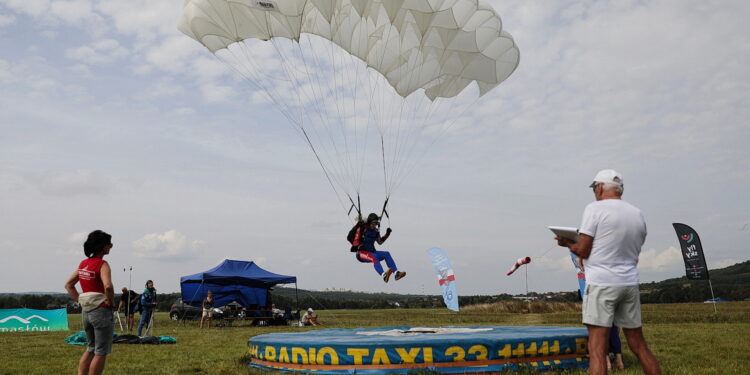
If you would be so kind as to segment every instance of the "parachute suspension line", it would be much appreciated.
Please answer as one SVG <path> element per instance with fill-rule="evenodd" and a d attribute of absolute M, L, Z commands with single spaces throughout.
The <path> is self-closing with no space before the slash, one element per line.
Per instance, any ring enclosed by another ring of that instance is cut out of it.
<path fill-rule="evenodd" d="M 300 121 L 298 125 L 308 145 L 311 149 L 324 172 L 338 199 L 343 208 L 347 210 L 339 195 L 338 189 L 336 189 L 334 181 L 336 177 L 331 174 L 319 154 L 310 138 L 306 128 L 303 122 L 302 114 L 300 111 Z M 286 65 L 285 61 L 288 61 L 274 39 L 270 40 L 277 54 L 280 58 L 282 68 L 292 82 L 296 87 L 292 90 L 296 95 L 301 108 L 305 108 L 303 100 L 299 88 L 303 86 L 300 81 Z"/>
<path fill-rule="evenodd" d="M 325 131 L 331 144 L 335 149 L 337 157 L 332 158 L 332 162 L 340 161 L 337 168 L 341 186 L 344 189 L 347 181 L 344 176 L 350 175 L 346 171 L 352 169 L 346 163 L 343 158 L 340 157 L 341 153 L 339 150 L 333 137 L 334 132 L 330 130 L 332 129 L 331 120 L 338 121 L 340 129 L 341 113 L 336 102 L 338 116 L 333 119 L 326 115 L 325 123 L 327 131 Z M 321 64 L 315 53 L 312 54 L 312 59 L 315 63 L 317 72 L 323 71 Z M 327 108 L 324 93 L 320 92 L 322 104 L 317 105 L 322 108 Z M 314 87 L 316 86 L 322 89 L 324 87 L 318 74 L 316 74 L 316 78 L 317 85 L 310 85 Z M 348 158 L 348 140 L 344 136 L 344 152 Z M 338 91 L 335 86 L 331 87 L 330 84 L 326 87 L 327 91 L 336 93 Z M 317 49 L 312 46 L 311 37 L 308 37 L 308 43 L 311 51 L 315 51 Z M 307 67 L 307 57 L 304 61 Z M 332 69 L 332 67 L 328 67 L 327 69 Z"/>
<path fill-rule="evenodd" d="M 356 191 L 359 193 L 365 173 L 365 162 L 367 158 L 367 153 L 369 134 L 369 124 L 372 120 L 372 113 L 371 102 L 368 103 L 368 114 L 362 127 L 360 127 L 358 114 L 359 91 L 368 92 L 367 88 L 370 84 L 369 73 L 366 62 L 360 59 L 353 54 L 338 54 L 343 59 L 349 60 L 347 64 L 340 64 L 337 66 L 345 66 L 344 73 L 347 75 L 345 79 L 349 82 L 354 81 L 354 91 L 350 94 L 353 99 L 353 105 L 346 106 L 352 110 L 352 118 L 354 122 L 355 156 L 354 178 L 353 181 L 356 185 Z M 365 45 L 369 37 L 366 33 L 367 29 L 360 27 L 351 38 L 357 37 L 360 45 Z M 360 79 L 365 88 L 360 89 Z M 363 142 L 355 142 L 359 138 L 363 138 Z M 363 136 L 358 135 L 363 131 Z M 338 24 L 336 21 L 332 24 Z"/>
<path fill-rule="evenodd" d="M 336 166 L 336 173 L 340 186 L 346 190 L 346 166 L 344 159 L 341 157 L 342 153 L 334 138 L 334 133 L 332 130 L 336 122 L 341 122 L 341 112 L 336 102 L 337 117 L 333 118 L 324 113 L 326 119 L 321 119 L 321 125 L 326 126 L 323 132 L 328 139 L 328 142 L 333 149 L 332 154 L 336 156 L 331 158 L 330 162 Z M 323 67 L 314 52 L 308 59 L 300 47 L 300 52 L 303 57 L 304 66 L 310 75 L 308 60 L 312 60 L 315 64 L 315 68 L 316 84 L 310 85 L 313 90 L 318 87 L 320 91 L 316 110 L 328 108 L 323 91 L 324 86 L 319 76 L 324 70 L 332 70 L 332 67 Z M 336 92 L 336 81 L 331 88 L 330 83 L 326 82 L 326 91 L 331 91 Z M 312 45 L 311 36 L 307 36 L 311 52 L 317 50 Z M 343 154 L 348 154 L 345 149 Z M 323 140 L 323 136 L 318 137 Z"/>
<path fill-rule="evenodd" d="M 346 90 L 334 90 L 337 107 L 339 111 L 339 129 L 343 138 L 348 139 L 347 132 L 349 121 L 353 122 L 354 134 L 353 142 L 354 144 L 354 160 L 352 160 L 352 153 L 347 152 L 347 158 L 352 189 L 359 195 L 360 193 L 364 164 L 358 161 L 359 149 L 357 131 L 359 128 L 357 112 L 357 93 L 359 84 L 358 73 L 362 62 L 350 54 L 342 52 L 335 44 L 330 42 L 328 51 L 334 65 L 332 70 L 337 71 L 333 75 L 337 87 L 348 87 L 348 83 L 353 82 L 354 84 L 353 92 Z M 338 13 L 334 13 L 333 18 L 335 18 Z"/>
<path fill-rule="evenodd" d="M 370 125 L 373 121 L 372 98 L 370 86 L 372 86 L 371 74 L 367 63 L 351 55 L 347 55 L 350 61 L 350 66 L 358 67 L 358 71 L 355 75 L 355 90 L 354 94 L 356 107 L 358 97 L 360 78 L 364 86 L 361 91 L 365 93 L 369 91 L 370 95 L 364 99 L 367 101 L 367 108 L 368 110 L 364 125 L 364 141 L 362 145 L 363 149 L 359 161 L 357 184 L 361 186 L 365 171 L 365 164 L 367 153 L 367 141 L 369 134 Z M 368 42 L 369 37 L 366 33 L 364 28 L 360 28 L 359 33 L 359 44 L 362 45 Z M 355 139 L 358 139 L 358 134 L 359 128 L 356 121 L 358 117 L 356 114 L 358 109 L 354 107 L 355 129 Z"/>
<path fill-rule="evenodd" d="M 328 84 L 328 91 L 334 94 L 336 108 L 338 116 L 326 116 L 325 119 L 321 119 L 321 123 L 325 125 L 327 129 L 325 133 L 328 137 L 330 143 L 334 149 L 336 157 L 332 157 L 329 162 L 336 164 L 338 176 L 348 176 L 351 178 L 343 180 L 351 182 L 351 189 L 359 193 L 359 184 L 357 182 L 357 174 L 352 162 L 352 154 L 349 139 L 346 134 L 346 130 L 345 123 L 339 119 L 349 118 L 343 116 L 343 109 L 353 106 L 344 103 L 344 96 L 337 87 L 344 87 L 339 81 L 338 73 L 335 75 L 331 74 L 334 78 L 333 83 L 334 87 L 330 85 L 331 80 L 325 80 Z M 331 95 L 326 96 L 321 90 L 324 86 L 317 74 L 314 80 L 318 83 L 310 85 L 318 100 L 318 108 L 331 108 L 331 106 L 320 104 L 327 97 L 330 101 Z M 334 54 L 333 42 L 322 44 L 327 44 L 331 63 L 332 65 L 326 68 L 329 71 L 333 71 L 335 67 L 350 66 L 352 64 L 343 64 L 337 63 L 347 55 L 340 53 Z M 314 62 L 318 73 L 324 70 L 316 54 L 312 52 L 311 57 L 306 56 L 300 45 L 298 44 L 299 51 L 309 76 L 311 76 L 310 71 L 310 61 Z M 338 126 L 344 143 L 343 152 L 345 157 L 341 157 L 343 151 L 337 146 L 337 142 L 334 139 L 335 132 L 331 130 L 331 118 L 340 120 L 335 122 Z M 308 36 L 307 41 L 311 51 L 319 51 L 321 48 L 314 48 L 312 42 L 312 38 Z M 337 177 L 337 183 L 344 188 L 346 184 Z M 342 69 L 350 76 L 352 69 Z M 343 80 L 347 79 L 344 77 L 339 77 Z M 355 147 L 357 145 L 355 136 Z M 332 34 L 334 30 L 329 30 Z"/>
<path fill-rule="evenodd" d="M 247 81 L 257 88 L 261 90 L 264 95 L 272 102 L 281 113 L 285 117 L 293 124 L 297 124 L 295 120 L 287 107 L 283 106 L 277 99 L 275 95 L 271 95 L 272 90 L 267 88 L 263 83 L 262 79 L 256 76 L 254 76 L 249 72 L 258 71 L 255 67 L 250 65 L 246 66 L 240 62 L 243 60 L 236 57 L 235 52 L 227 48 L 227 52 L 234 57 L 234 64 L 220 55 L 215 55 L 218 59 L 231 68 Z M 232 45 L 241 52 L 245 52 L 243 41 Z M 244 68 L 243 70 L 239 69 L 238 66 Z M 245 61 L 253 61 L 251 60 L 245 59 Z"/>
<path fill-rule="evenodd" d="M 246 74 L 238 69 L 232 64 L 228 63 L 221 56 L 217 55 L 218 58 L 234 69 L 254 85 L 262 90 L 266 95 L 275 105 L 279 111 L 296 127 L 294 127 L 303 137 L 318 161 L 342 208 L 346 211 L 346 207 L 344 204 L 328 169 L 315 148 L 303 124 L 301 115 L 298 120 L 292 111 L 289 107 L 282 104 L 279 100 L 280 96 L 275 87 L 271 88 L 267 87 L 264 82 L 258 75 Z M 235 60 L 248 62 L 248 67 L 244 68 L 248 72 L 257 72 L 264 71 L 258 66 L 254 66 L 249 63 L 255 60 L 251 56 L 245 43 L 242 42 L 238 43 L 239 49 L 245 56 L 245 60 L 235 59 Z M 282 66 L 291 82 L 289 83 L 296 84 L 290 80 L 295 77 L 291 74 L 283 63 L 283 55 L 275 44 L 272 37 L 272 43 L 282 62 Z M 301 98 L 297 90 L 293 90 L 297 95 L 299 103 L 302 103 Z"/>
<path fill-rule="evenodd" d="M 384 184 L 384 192 L 386 196 L 386 200 L 389 195 L 388 184 L 388 176 L 386 168 L 385 152 L 384 139 L 382 132 L 381 131 L 380 137 L 381 151 L 383 168 Z"/>
<path fill-rule="evenodd" d="M 464 115 L 464 113 L 478 101 L 480 97 L 476 97 L 473 101 L 462 110 L 458 116 L 457 116 L 439 131 L 439 132 L 425 148 L 416 156 L 417 160 L 421 160 L 430 148 L 431 149 L 434 145 L 456 122 L 460 118 Z M 418 163 L 414 163 L 404 175 L 404 177 L 412 174 L 417 167 Z"/>
<path fill-rule="evenodd" d="M 320 82 L 319 74 L 311 74 L 308 62 L 308 58 L 305 55 L 299 43 L 294 44 L 299 51 L 300 57 L 303 63 L 307 77 L 315 77 L 316 84 L 312 84 L 311 79 L 308 82 L 314 97 L 315 103 L 315 111 L 320 119 L 320 124 L 324 125 L 330 130 L 330 121 L 329 117 L 324 115 L 321 109 L 326 107 L 321 101 L 323 97 L 323 94 L 318 92 L 322 86 Z M 336 155 L 340 155 L 335 142 L 332 137 L 331 132 L 326 132 L 330 138 L 330 142 L 333 146 Z M 316 65 L 316 73 L 322 71 L 320 64 L 313 55 L 313 60 Z M 344 187 L 344 182 L 338 177 L 334 176 L 339 186 Z M 311 47 L 312 45 L 308 36 L 308 42 Z M 332 158 L 332 161 L 338 160 L 338 158 Z M 300 87 L 304 87 L 301 84 Z"/>
<path fill-rule="evenodd" d="M 253 69 L 249 62 L 254 60 L 247 58 L 250 56 L 245 49 L 246 45 L 243 41 L 232 44 L 246 56 L 244 60 L 248 62 L 247 67 L 242 62 L 243 60 L 237 58 L 234 52 L 230 47 L 225 48 L 227 52 L 234 57 L 235 63 L 233 64 L 218 54 L 214 53 L 215 56 L 226 65 L 234 70 L 247 81 L 258 88 L 274 103 L 276 107 L 291 123 L 297 123 L 295 122 L 291 113 L 289 113 L 289 108 L 284 107 L 276 98 L 275 96 L 270 94 L 271 90 L 264 86 L 258 72 L 264 71 L 261 69 Z M 211 2 L 210 5 L 212 10 L 218 13 L 217 9 Z M 244 67 L 246 72 L 244 72 L 237 67 Z M 254 76 L 249 72 L 255 72 L 256 74 L 255 78 L 251 78 Z"/>
<path fill-rule="evenodd" d="M 338 199 L 342 205 L 346 209 L 342 201 L 338 191 L 335 187 L 335 184 L 343 185 L 342 181 L 338 180 L 336 174 L 330 173 L 330 169 L 320 156 L 320 152 L 315 147 L 307 131 L 308 129 L 303 124 L 303 114 L 300 110 L 300 121 L 298 125 L 301 130 L 306 141 L 312 150 L 331 185 L 333 187 Z M 290 58 L 286 57 L 276 42 L 276 39 L 272 39 L 271 41 L 274 48 L 281 61 L 281 67 L 295 86 L 292 91 L 296 94 L 301 109 L 308 107 L 303 100 L 300 92 L 305 93 L 299 88 L 304 87 L 302 80 L 297 77 L 293 72 L 293 68 L 287 66 L 287 61 L 290 61 Z M 327 123 L 320 111 L 319 106 L 315 106 L 322 123 Z M 306 65 L 304 54 L 301 54 L 301 58 Z M 290 40 L 293 46 L 298 43 Z M 332 141 L 334 149 L 336 148 L 335 143 Z M 314 97 L 315 100 L 319 102 L 319 98 Z M 318 144 L 326 149 L 323 144 Z M 315 126 L 311 128 L 315 131 Z M 334 161 L 338 158 L 332 158 Z M 335 153 L 338 154 L 337 149 Z"/>
<path fill-rule="evenodd" d="M 375 113 L 381 113 L 374 121 L 380 135 L 381 145 L 381 154 L 383 163 L 384 179 L 384 192 L 387 201 L 390 194 L 388 187 L 389 176 L 388 171 L 388 166 L 386 160 L 384 140 L 384 135 L 385 133 L 383 125 L 385 118 L 385 111 L 390 110 L 390 105 L 386 105 L 386 92 L 390 89 L 387 84 L 385 89 L 380 89 L 380 82 L 388 80 L 385 76 L 375 72 L 376 85 L 372 90 L 371 98 L 375 96 L 375 90 L 378 89 L 380 99 L 378 103 L 372 103 L 377 106 Z M 387 51 L 391 39 L 391 31 L 394 27 L 389 27 L 386 32 L 385 41 L 382 47 L 382 51 Z M 385 52 L 381 54 L 378 66 L 382 66 L 386 54 Z M 395 95 L 399 95 L 394 86 L 393 90 Z M 389 119 L 389 122 L 393 122 L 392 114 Z M 396 38 L 399 42 L 399 48 L 400 46 L 400 38 Z M 369 110 L 372 112 L 372 105 Z"/>
<path fill-rule="evenodd" d="M 392 159 L 393 169 L 394 171 L 389 188 L 389 194 L 392 193 L 403 166 L 409 162 L 404 155 L 415 141 L 417 132 L 422 127 L 412 126 L 418 112 L 417 107 L 419 103 L 420 93 L 413 93 L 401 101 L 397 132 Z M 408 87 L 412 87 L 414 80 L 418 80 L 421 75 L 421 70 L 424 64 L 419 64 L 421 59 L 413 58 L 407 65 L 406 70 L 409 75 Z M 420 43 L 424 43 L 424 37 Z"/>
<path fill-rule="evenodd" d="M 336 196 L 340 203 L 342 207 L 345 211 L 347 210 L 340 196 L 338 191 L 335 186 L 327 169 L 324 164 L 321 160 L 317 152 L 313 146 L 307 133 L 304 128 L 302 131 L 309 147 L 310 147 L 315 156 L 324 172 L 325 175 L 329 183 L 333 189 L 336 194 Z"/>
<path fill-rule="evenodd" d="M 420 131 L 424 131 L 427 120 L 430 116 L 433 107 L 434 101 L 426 99 L 418 93 L 413 93 L 402 100 L 396 138 L 395 136 L 396 143 L 393 148 L 392 165 L 393 163 L 393 175 L 388 189 L 390 195 L 399 184 L 404 175 L 403 171 L 408 167 L 418 137 L 417 136 Z M 412 59 L 407 63 L 406 74 L 409 74 L 408 83 L 407 87 L 412 87 L 414 83 L 418 82 L 422 75 L 422 71 L 426 64 L 422 63 L 427 59 L 426 54 Z M 421 51 L 427 39 L 423 34 L 419 45 L 418 50 Z M 429 109 L 426 115 L 422 115 L 421 121 L 416 116 L 423 113 L 426 105 Z M 407 126 L 416 122 L 422 122 L 421 126 Z M 445 54 L 444 48 L 438 61 L 442 60 Z M 406 111 L 407 115 L 406 121 L 404 121 L 403 111 Z M 406 134 L 402 136 L 402 128 Z M 425 99 L 420 102 L 420 98 Z"/>
<path fill-rule="evenodd" d="M 411 175 L 418 165 L 421 159 L 442 134 L 440 133 L 433 138 L 433 142 L 428 145 L 418 157 L 413 156 L 416 150 L 413 144 L 417 142 L 413 138 L 412 145 L 404 147 L 399 153 L 398 158 L 401 162 L 396 170 L 391 187 L 391 191 L 395 190 L 407 176 Z M 436 105 L 436 101 L 442 98 L 435 98 L 434 100 L 430 100 L 425 104 L 419 105 L 419 110 L 412 111 L 415 115 L 412 121 L 416 120 L 416 112 L 425 113 L 421 120 L 421 125 L 412 127 L 413 130 L 411 136 L 417 133 L 417 129 L 425 130 L 433 116 Z M 439 57 L 435 56 L 439 62 L 445 58 L 446 50 L 444 48 Z M 424 64 L 418 68 L 418 73 L 410 76 L 412 77 L 420 77 Z M 442 124 L 446 121 L 449 112 L 446 111 L 443 119 L 437 123 Z M 422 38 L 420 42 L 420 50 L 424 45 L 426 38 Z M 401 151 L 406 152 L 405 156 L 400 153 Z M 461 117 L 460 114 L 454 121 Z M 410 165 L 409 160 L 413 160 Z M 468 109 L 468 105 L 464 110 Z"/>
<path fill-rule="evenodd" d="M 344 184 L 340 176 L 344 173 L 330 173 L 330 169 L 320 156 L 319 152 L 315 147 L 307 131 L 308 129 L 303 126 L 303 113 L 300 111 L 300 127 L 302 128 L 306 141 L 313 151 L 326 176 L 337 195 L 337 199 L 341 200 L 337 189 L 334 186 L 334 181 L 343 188 Z M 297 96 L 301 109 L 307 108 L 306 102 L 303 102 L 300 93 L 305 86 L 299 78 L 293 74 L 294 67 L 288 67 L 286 62 L 291 60 L 284 55 L 273 37 L 271 41 L 280 59 L 282 67 L 290 79 L 293 79 L 296 86 L 293 90 Z M 320 105 L 320 96 L 316 95 L 314 90 L 316 85 L 310 84 L 313 89 L 313 94 L 316 104 L 315 109 L 321 120 L 321 124 L 326 126 L 329 130 L 324 133 L 328 135 L 333 150 L 332 154 L 338 156 L 331 158 L 331 163 L 341 159 L 338 148 L 330 130 L 330 124 L 327 117 L 322 115 L 320 107 L 326 108 Z M 307 60 L 299 45 L 292 40 L 291 43 L 297 46 L 300 53 L 300 58 L 303 62 L 307 73 L 307 77 L 311 77 L 310 76 Z M 320 64 L 316 61 L 318 72 L 322 71 Z M 321 142 L 318 146 L 322 146 L 325 152 L 326 148 Z M 312 130 L 319 134 L 316 128 L 312 126 Z M 336 166 L 339 170 L 343 169 L 342 165 Z M 266 22 L 267 28 L 270 22 Z M 270 36 L 270 28 L 268 32 Z M 339 111 L 339 118 L 341 118 Z"/>
<path fill-rule="evenodd" d="M 393 175 L 397 174 L 398 168 L 398 160 L 399 151 L 403 142 L 401 135 L 401 131 L 404 125 L 404 108 L 409 101 L 408 97 L 404 97 L 400 102 L 397 122 L 396 133 L 394 137 L 395 143 L 393 146 L 393 155 L 391 159 L 391 163 L 393 170 Z M 389 196 L 391 192 L 390 189 L 390 185 L 386 189 L 386 195 Z M 407 64 L 406 74 L 410 73 L 410 67 L 408 61 Z M 401 50 L 401 38 L 399 38 L 399 50 Z M 411 74 L 408 82 L 411 83 L 411 79 L 415 76 Z M 414 61 L 418 60 L 415 57 L 413 60 Z M 412 85 L 408 85 L 409 88 Z"/>
<path fill-rule="evenodd" d="M 358 68 L 363 63 L 349 53 L 341 53 L 340 49 L 334 46 L 338 29 L 334 32 L 333 25 L 338 25 L 336 18 L 340 12 L 334 12 L 330 24 L 331 42 L 328 46 L 329 59 L 332 63 L 332 70 L 336 72 L 333 77 L 336 89 L 332 90 L 339 117 L 339 129 L 347 147 L 347 164 L 352 190 L 359 194 L 364 170 L 364 151 L 360 156 L 359 149 L 358 134 L 359 128 L 357 112 L 357 107 L 359 79 Z M 347 133 L 349 118 L 353 123 L 353 152 L 350 151 Z M 349 86 L 344 84 L 354 81 L 354 93 L 340 89 Z M 365 139 L 364 150 L 366 150 L 366 137 Z M 346 59 L 349 63 L 343 63 Z M 351 114 L 346 111 L 350 110 Z"/>

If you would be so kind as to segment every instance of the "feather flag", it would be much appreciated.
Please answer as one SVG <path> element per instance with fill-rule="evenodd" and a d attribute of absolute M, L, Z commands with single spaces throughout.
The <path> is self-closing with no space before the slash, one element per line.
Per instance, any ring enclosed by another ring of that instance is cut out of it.
<path fill-rule="evenodd" d="M 459 311 L 458 296 L 456 290 L 455 275 L 449 260 L 447 256 L 443 250 L 439 248 L 432 248 L 427 251 L 432 261 L 437 274 L 438 283 L 441 287 L 445 304 L 448 308 L 454 311 Z"/>

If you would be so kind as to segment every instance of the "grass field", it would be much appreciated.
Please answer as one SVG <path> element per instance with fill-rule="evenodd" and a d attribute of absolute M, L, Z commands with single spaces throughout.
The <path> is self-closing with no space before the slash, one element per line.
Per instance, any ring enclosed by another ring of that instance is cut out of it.
<path fill-rule="evenodd" d="M 750 301 L 718 304 L 719 313 L 714 315 L 712 305 L 699 303 L 683 304 L 643 305 L 644 331 L 651 347 L 661 364 L 665 374 L 750 374 Z M 247 339 L 262 333 L 298 331 L 319 328 L 279 327 L 231 327 L 199 330 L 196 322 L 181 323 L 168 320 L 167 313 L 158 313 L 155 325 L 155 334 L 172 336 L 178 340 L 176 345 L 136 345 L 116 344 L 108 360 L 105 373 L 114 374 L 261 374 L 261 371 L 249 369 L 246 364 Z M 548 312 L 541 305 L 532 307 L 530 313 L 515 313 L 504 305 L 468 306 L 458 314 L 444 309 L 350 310 L 317 311 L 326 328 L 350 328 L 395 325 L 428 326 L 469 325 L 549 325 L 578 326 L 581 319 L 575 305 L 557 306 L 564 312 Z M 69 315 L 70 332 L 17 332 L 0 334 L 0 374 L 73 374 L 84 347 L 65 344 L 65 337 L 81 329 L 80 315 Z M 623 342 L 625 370 L 613 372 L 619 374 L 638 374 L 642 373 L 635 357 Z M 561 372 L 571 374 L 584 374 L 582 370 Z"/>

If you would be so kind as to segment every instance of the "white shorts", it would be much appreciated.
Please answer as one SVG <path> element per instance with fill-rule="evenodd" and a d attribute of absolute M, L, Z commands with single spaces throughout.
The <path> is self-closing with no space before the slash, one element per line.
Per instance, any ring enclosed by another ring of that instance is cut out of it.
<path fill-rule="evenodd" d="M 214 309 L 203 309 L 202 313 L 202 317 L 212 318 L 213 310 Z"/>
<path fill-rule="evenodd" d="M 582 320 L 583 324 L 605 327 L 610 327 L 614 324 L 621 328 L 630 329 L 642 327 L 641 314 L 640 297 L 638 285 L 628 286 L 600 286 L 587 284 L 585 290 L 583 302 Z"/>

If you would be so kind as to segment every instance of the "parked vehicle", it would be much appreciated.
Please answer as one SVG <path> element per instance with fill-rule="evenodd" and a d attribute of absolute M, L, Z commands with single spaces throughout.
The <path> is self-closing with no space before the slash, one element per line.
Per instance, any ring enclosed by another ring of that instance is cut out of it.
<path fill-rule="evenodd" d="M 170 319 L 177 320 L 200 319 L 202 315 L 202 308 L 193 306 L 186 304 L 179 298 L 175 303 L 171 305 L 169 315 Z M 222 310 L 218 308 L 213 308 L 213 319 L 218 320 L 223 318 L 224 314 Z"/>

